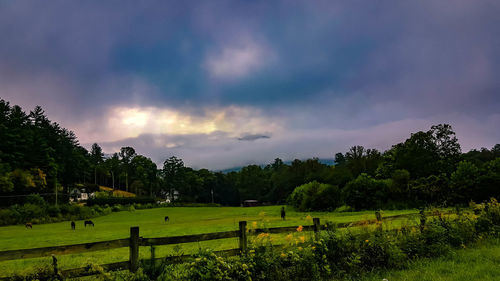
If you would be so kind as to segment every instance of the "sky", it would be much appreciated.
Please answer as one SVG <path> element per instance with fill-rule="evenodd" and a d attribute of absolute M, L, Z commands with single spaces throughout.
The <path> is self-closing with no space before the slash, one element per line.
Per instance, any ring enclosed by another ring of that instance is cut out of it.
<path fill-rule="evenodd" d="M 276 157 L 288 160 L 316 157 L 330 158 L 354 145 L 385 150 L 409 137 L 412 132 L 429 129 L 433 124 L 448 123 L 454 128 L 463 150 L 492 146 L 500 140 L 500 0 L 417 1 L 337 1 L 333 0 L 319 1 L 108 1 L 0 1 L 0 97 L 29 111 L 40 104 L 50 119 L 75 132 L 81 144 L 88 148 L 96 141 L 106 153 L 116 152 L 123 146 L 131 146 L 160 165 L 167 158 L 174 155 L 183 159 L 187 166 L 216 170 L 251 164 L 269 163 Z"/>

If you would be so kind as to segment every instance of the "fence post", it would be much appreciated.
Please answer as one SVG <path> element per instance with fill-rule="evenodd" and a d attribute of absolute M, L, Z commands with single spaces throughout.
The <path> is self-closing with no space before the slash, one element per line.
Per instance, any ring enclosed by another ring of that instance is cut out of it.
<path fill-rule="evenodd" d="M 129 255 L 129 269 L 131 272 L 135 272 L 138 270 L 139 264 L 139 227 L 131 227 L 130 230 L 130 241 L 129 250 L 130 248 Z"/>
<path fill-rule="evenodd" d="M 52 255 L 53 264 L 54 276 L 57 280 L 62 280 L 62 278 L 59 274 L 58 268 L 57 259 L 55 255 Z"/>
<path fill-rule="evenodd" d="M 319 240 L 320 236 L 320 228 L 321 230 L 320 219 L 318 218 L 313 218 L 314 229 L 315 237 L 316 240 Z"/>
<path fill-rule="evenodd" d="M 377 224 L 377 229 L 378 231 L 382 231 L 382 215 L 380 210 L 376 211 L 375 213 Z"/>
<path fill-rule="evenodd" d="M 426 222 L 426 217 L 425 212 L 422 208 L 422 211 L 421 209 L 419 213 L 420 219 L 420 223 L 419 227 L 421 232 L 424 230 Z"/>
<path fill-rule="evenodd" d="M 246 253 L 247 249 L 247 237 L 246 228 L 247 222 L 245 221 L 239 221 L 239 243 L 240 251 L 242 254 Z"/>

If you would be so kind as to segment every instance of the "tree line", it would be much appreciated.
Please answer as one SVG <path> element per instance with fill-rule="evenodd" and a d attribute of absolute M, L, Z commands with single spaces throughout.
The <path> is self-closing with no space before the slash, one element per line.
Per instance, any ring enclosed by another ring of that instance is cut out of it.
<path fill-rule="evenodd" d="M 208 203 L 213 202 L 225 205 L 239 205 L 243 200 L 253 199 L 274 204 L 289 202 L 306 209 L 331 209 L 345 204 L 358 209 L 375 208 L 386 206 L 436 204 L 461 204 L 473 200 L 480 201 L 500 195 L 500 143 L 490 149 L 484 148 L 463 153 L 452 127 L 446 124 L 433 125 L 429 130 L 414 133 L 403 142 L 394 145 L 385 152 L 353 145 L 348 151 L 335 154 L 335 166 L 323 164 L 316 158 L 304 160 L 294 160 L 288 165 L 278 158 L 268 165 L 249 165 L 238 171 L 225 173 L 187 167 L 182 160 L 174 156 L 165 160 L 162 167 L 158 167 L 150 158 L 139 154 L 131 147 L 124 147 L 110 155 L 105 155 L 99 144 L 93 144 L 90 151 L 80 145 L 74 133 L 49 120 L 40 106 L 26 114 L 18 105 L 12 106 L 6 101 L 0 99 L 0 196 L 5 198 L 36 193 L 52 193 L 68 194 L 72 187 L 81 184 L 91 188 L 102 185 L 135 193 L 140 196 L 163 198 L 178 192 L 178 200 L 184 202 Z"/>

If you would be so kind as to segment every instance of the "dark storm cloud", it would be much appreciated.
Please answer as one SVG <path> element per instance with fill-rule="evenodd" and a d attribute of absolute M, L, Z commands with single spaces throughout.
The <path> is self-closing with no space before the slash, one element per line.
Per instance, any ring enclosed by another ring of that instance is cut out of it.
<path fill-rule="evenodd" d="M 259 139 L 270 139 L 271 137 L 267 135 L 259 134 L 248 134 L 238 138 L 236 138 L 240 141 L 253 141 Z"/>
<path fill-rule="evenodd" d="M 280 120 L 281 131 L 268 140 L 278 154 L 281 147 L 289 147 L 288 156 L 310 153 L 299 132 L 317 137 L 317 151 L 343 150 L 344 146 L 325 136 L 333 130 L 340 133 L 377 128 L 393 133 L 396 122 L 404 122 L 409 127 L 424 130 L 431 123 L 449 122 L 457 129 L 469 148 L 498 142 L 497 126 L 500 104 L 500 37 L 497 30 L 500 25 L 500 1 L 451 1 L 238 1 L 177 2 L 163 1 L 140 2 L 132 1 L 5 1 L 0 3 L 0 97 L 29 109 L 38 104 L 43 106 L 51 118 L 74 130 L 85 143 L 111 139 L 99 126 L 113 127 L 107 119 L 115 108 L 153 107 L 174 109 L 186 115 L 204 117 L 205 108 L 225 108 L 233 106 L 258 109 L 260 120 Z M 238 142 L 234 132 L 228 131 L 225 139 L 216 138 L 221 145 L 190 147 L 191 151 L 226 149 L 229 142 L 232 151 L 241 151 L 241 161 L 261 155 L 249 149 L 254 142 Z M 157 137 L 153 145 L 140 142 L 144 137 L 129 140 L 144 148 L 144 155 L 164 150 L 186 148 Z M 256 136 L 262 128 L 256 127 L 245 130 Z M 295 146 L 284 145 L 287 138 L 296 140 Z M 183 136 L 190 140 L 201 135 L 194 134 Z M 172 138 L 176 132 L 164 132 Z M 364 142 L 353 138 L 352 144 Z"/>

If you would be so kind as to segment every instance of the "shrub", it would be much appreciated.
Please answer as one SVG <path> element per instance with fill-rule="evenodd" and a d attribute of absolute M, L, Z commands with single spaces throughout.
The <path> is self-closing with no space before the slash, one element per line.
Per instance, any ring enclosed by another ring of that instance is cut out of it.
<path fill-rule="evenodd" d="M 355 179 L 351 181 L 346 185 L 342 191 L 345 199 L 345 203 L 357 209 L 368 209 L 372 208 L 374 209 L 381 208 L 387 199 L 386 195 L 387 193 L 386 191 L 391 184 L 386 180 L 379 180 L 375 179 L 364 173 L 362 173 Z"/>
<path fill-rule="evenodd" d="M 45 200 L 39 195 L 37 194 L 31 194 L 27 196 L 25 202 L 26 200 L 26 203 L 39 206 L 45 206 L 46 204 Z"/>
<path fill-rule="evenodd" d="M 47 212 L 49 216 L 53 217 L 57 217 L 61 215 L 61 211 L 59 207 L 54 205 L 52 205 L 47 207 Z"/>
<path fill-rule="evenodd" d="M 35 218 L 45 217 L 45 211 L 41 206 L 28 203 L 26 204 L 25 204 L 21 207 L 19 209 L 21 216 L 21 218 L 25 221 L 29 221 L 34 219 Z"/>
<path fill-rule="evenodd" d="M 17 223 L 17 219 L 18 219 L 15 213 L 12 211 L 8 209 L 0 209 L 0 225 L 8 225 Z"/>
<path fill-rule="evenodd" d="M 153 204 L 156 202 L 154 198 L 148 197 L 107 197 L 103 198 L 92 198 L 86 201 L 88 206 L 99 205 L 118 205 L 116 204 L 124 205 L 128 205 L 137 203 L 140 204 L 145 204 L 149 203 Z"/>
<path fill-rule="evenodd" d="M 341 194 L 337 186 L 333 186 L 326 184 L 322 184 L 316 181 L 314 181 L 309 183 L 302 185 L 296 188 L 289 197 L 288 200 L 289 204 L 293 206 L 300 211 L 317 210 L 332 210 L 341 205 Z"/>
<path fill-rule="evenodd" d="M 122 211 L 122 206 L 119 204 L 115 205 L 113 205 L 112 210 L 112 212 L 117 212 Z"/>
<path fill-rule="evenodd" d="M 350 206 L 346 205 L 343 205 L 335 209 L 335 212 L 352 212 L 356 210 Z"/>

